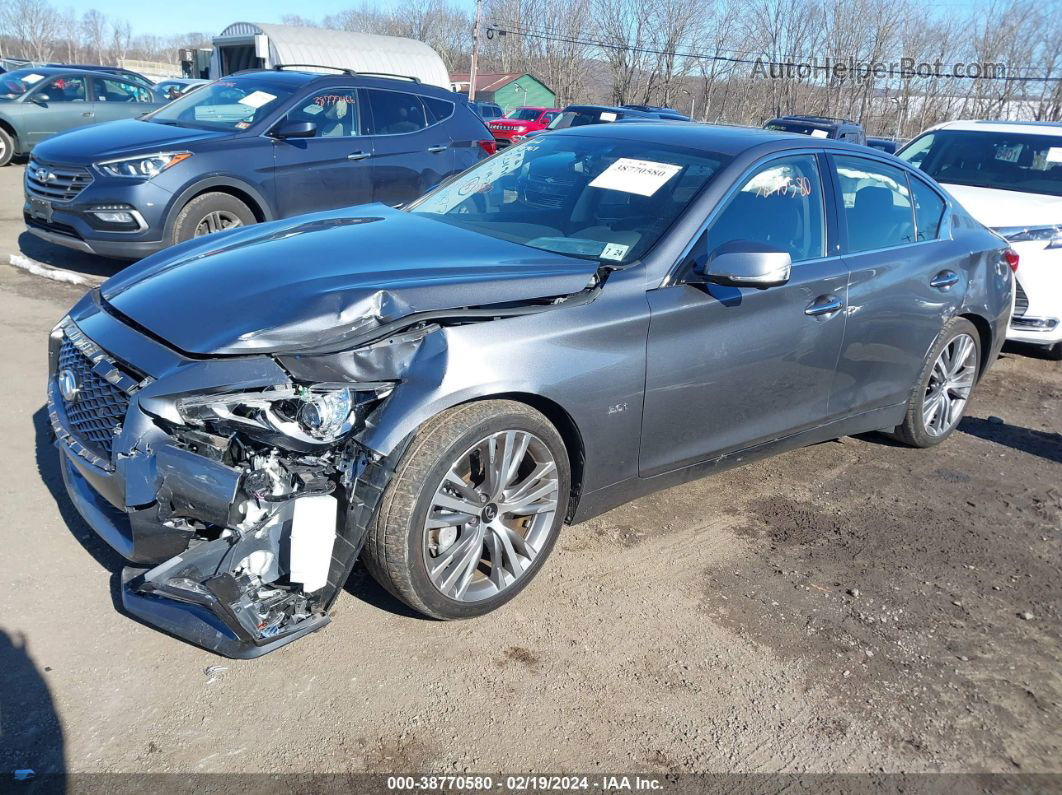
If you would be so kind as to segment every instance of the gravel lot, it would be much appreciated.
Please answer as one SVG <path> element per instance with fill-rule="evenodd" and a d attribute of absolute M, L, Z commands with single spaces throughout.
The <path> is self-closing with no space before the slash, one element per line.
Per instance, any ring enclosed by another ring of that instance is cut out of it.
<path fill-rule="evenodd" d="M 0 510 L 0 779 L 16 768 L 85 772 L 274 772 L 867 771 L 1062 772 L 1062 366 L 1024 350 L 1007 351 L 977 391 L 959 433 L 940 448 L 915 452 L 873 435 L 817 445 L 641 500 L 565 531 L 544 571 L 518 600 L 496 614 L 466 623 L 437 623 L 416 618 L 357 569 L 327 629 L 257 661 L 226 661 L 141 625 L 119 611 L 117 591 L 121 561 L 80 521 L 63 492 L 43 406 L 47 332 L 83 289 L 24 274 L 6 263 L 21 247 L 36 259 L 98 273 L 114 272 L 114 263 L 46 248 L 21 233 L 21 165 L 0 169 L 0 337 L 6 398 L 0 420 L 6 453 Z"/>

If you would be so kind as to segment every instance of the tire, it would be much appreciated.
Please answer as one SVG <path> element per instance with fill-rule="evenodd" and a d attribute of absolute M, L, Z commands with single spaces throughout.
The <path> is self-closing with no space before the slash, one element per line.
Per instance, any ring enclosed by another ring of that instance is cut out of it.
<path fill-rule="evenodd" d="M 953 318 L 946 325 L 931 348 L 910 396 L 904 421 L 890 434 L 896 439 L 912 447 L 925 448 L 939 444 L 951 435 L 961 420 L 980 369 L 980 336 L 974 325 L 964 318 Z M 957 352 L 961 354 L 961 361 L 951 362 Z M 949 348 L 947 359 L 943 354 Z M 952 344 L 963 346 L 961 350 Z"/>
<path fill-rule="evenodd" d="M 257 220 L 251 209 L 242 201 L 226 193 L 218 192 L 210 192 L 195 197 L 182 208 L 175 219 L 171 233 L 171 245 L 216 231 L 255 224 Z"/>
<path fill-rule="evenodd" d="M 3 128 L 0 128 L 0 167 L 7 166 L 11 161 L 15 153 L 15 140 L 13 136 Z"/>
<path fill-rule="evenodd" d="M 444 620 L 469 618 L 492 612 L 516 596 L 535 576 L 551 552 L 566 514 L 571 482 L 569 461 L 563 439 L 545 416 L 524 404 L 503 399 L 464 404 L 441 413 L 420 427 L 398 464 L 369 530 L 362 559 L 372 576 L 396 597 L 426 616 Z M 528 442 L 506 490 L 492 487 L 484 470 L 476 467 L 484 462 L 490 439 L 500 454 L 506 441 L 516 445 L 507 449 L 519 452 L 524 439 Z M 509 512 L 500 495 L 516 504 L 518 488 L 533 482 L 542 484 L 543 496 L 532 503 L 533 513 Z M 442 480 L 453 471 L 460 472 L 463 495 Z M 469 509 L 465 512 L 447 512 L 451 503 Z M 484 493 L 473 509 L 474 491 Z M 537 481 L 531 472 L 543 474 Z"/>

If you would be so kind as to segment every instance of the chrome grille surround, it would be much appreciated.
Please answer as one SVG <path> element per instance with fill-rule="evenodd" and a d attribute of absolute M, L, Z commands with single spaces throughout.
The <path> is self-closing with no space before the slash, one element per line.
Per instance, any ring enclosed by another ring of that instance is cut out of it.
<path fill-rule="evenodd" d="M 57 438 L 71 451 L 97 467 L 112 470 L 111 454 L 114 440 L 121 432 L 131 396 L 155 380 L 149 377 L 138 381 L 124 370 L 68 320 L 56 330 L 61 333 L 56 368 L 48 392 L 48 410 L 50 422 Z M 69 401 L 62 398 L 55 380 L 64 369 L 74 373 L 79 389 L 76 399 Z"/>

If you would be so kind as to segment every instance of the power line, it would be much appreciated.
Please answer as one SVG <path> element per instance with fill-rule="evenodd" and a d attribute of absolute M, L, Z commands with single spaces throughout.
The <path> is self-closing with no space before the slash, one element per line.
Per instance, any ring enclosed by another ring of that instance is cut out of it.
<path fill-rule="evenodd" d="M 806 66 L 813 71 L 826 72 L 833 70 L 837 64 L 848 66 L 848 60 L 834 59 L 832 65 L 809 63 L 818 59 L 796 58 L 789 56 L 792 60 L 782 61 L 765 60 L 761 57 L 752 58 L 663 49 L 647 46 L 636 46 L 624 43 L 620 44 L 591 38 L 585 33 L 570 36 L 518 24 L 504 25 L 493 20 L 487 28 L 487 38 L 493 38 L 493 34 L 522 36 L 528 38 L 627 52 L 738 64 L 757 65 L 772 71 L 776 68 L 790 70 Z M 1020 76 L 989 74 L 961 74 L 954 71 L 923 74 L 905 74 L 904 70 L 896 70 L 889 68 L 887 76 L 894 77 L 940 78 L 1024 82 L 1062 82 L 1062 77 L 1038 76 Z M 854 61 L 857 73 L 869 74 L 870 70 L 860 68 L 869 65 Z M 721 49 L 720 52 L 733 52 L 749 55 L 753 52 Z"/>

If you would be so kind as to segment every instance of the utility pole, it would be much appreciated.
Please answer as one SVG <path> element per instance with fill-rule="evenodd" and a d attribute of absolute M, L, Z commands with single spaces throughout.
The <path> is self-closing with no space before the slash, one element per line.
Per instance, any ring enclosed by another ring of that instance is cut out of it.
<path fill-rule="evenodd" d="M 478 58 L 479 54 L 480 32 L 482 0 L 476 0 L 476 8 L 474 25 L 473 30 L 473 43 L 470 67 L 468 95 L 469 101 L 475 101 L 475 86 L 477 75 Z"/>

